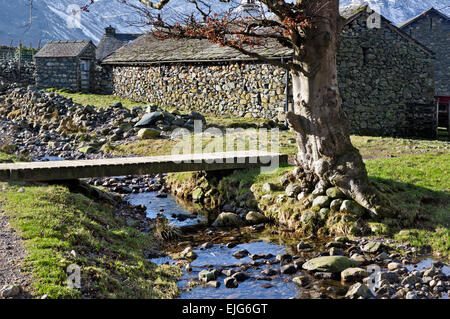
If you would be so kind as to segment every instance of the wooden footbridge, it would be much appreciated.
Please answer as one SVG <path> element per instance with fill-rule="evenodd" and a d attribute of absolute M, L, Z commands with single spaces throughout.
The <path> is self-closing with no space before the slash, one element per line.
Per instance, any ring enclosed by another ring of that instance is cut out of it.
<path fill-rule="evenodd" d="M 228 152 L 179 155 L 175 156 L 171 155 L 165 156 L 116 158 L 87 160 L 50 161 L 46 162 L 24 162 L 0 164 L 0 180 L 5 181 L 47 181 L 66 180 L 82 178 L 151 174 L 175 172 L 232 170 L 286 164 L 288 159 L 287 155 L 275 153 L 256 151 L 241 151 L 239 152 Z"/>

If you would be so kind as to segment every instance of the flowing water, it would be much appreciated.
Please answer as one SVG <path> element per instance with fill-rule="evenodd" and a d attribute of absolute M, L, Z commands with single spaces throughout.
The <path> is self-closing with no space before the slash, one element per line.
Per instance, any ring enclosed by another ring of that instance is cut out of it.
<path fill-rule="evenodd" d="M 274 227 L 267 226 L 262 231 L 246 227 L 239 229 L 214 229 L 207 226 L 217 217 L 197 206 L 184 202 L 170 195 L 166 198 L 158 198 L 155 192 L 127 195 L 126 200 L 135 205 L 144 205 L 147 209 L 148 218 L 166 217 L 170 223 L 180 227 L 197 225 L 201 226 L 198 230 L 187 235 L 184 241 L 173 247 L 170 252 L 179 252 L 187 246 L 191 246 L 198 257 L 190 263 L 191 271 L 183 270 L 183 275 L 178 283 L 182 292 L 180 299 L 245 299 L 249 298 L 264 299 L 313 298 L 344 298 L 350 284 L 344 284 L 337 278 L 316 278 L 308 273 L 299 271 L 294 274 L 280 274 L 281 267 L 285 264 L 276 261 L 275 256 L 287 253 L 301 260 L 305 260 L 325 251 L 324 242 L 309 242 L 314 249 L 299 254 L 296 250 L 296 243 L 302 240 L 291 233 L 285 233 Z M 215 269 L 220 271 L 233 270 L 239 272 L 245 272 L 249 277 L 246 281 L 240 282 L 238 288 L 226 288 L 224 284 L 225 274 L 220 274 L 216 279 L 221 285 L 217 288 L 208 286 L 204 284 L 197 285 L 199 272 L 205 269 L 210 270 Z M 433 259 L 427 258 L 414 265 L 407 265 L 408 270 L 423 270 L 431 267 Z M 155 264 L 175 264 L 176 261 L 167 256 L 151 259 Z M 306 276 L 310 283 L 305 286 L 301 287 L 293 282 L 293 278 L 301 275 Z M 247 256 L 243 258 L 237 258 L 232 255 L 236 252 L 245 249 L 252 255 L 262 255 L 253 259 Z M 206 249 L 201 248 L 201 243 L 210 242 L 212 246 Z M 443 273 L 450 276 L 450 267 L 444 265 Z M 276 270 L 273 274 L 266 274 L 268 269 Z M 446 294 L 442 298 L 449 298 Z"/>
<path fill-rule="evenodd" d="M 276 255 L 288 253 L 295 256 L 295 241 L 291 237 L 283 238 L 272 228 L 268 227 L 262 231 L 255 231 L 248 227 L 238 230 L 234 229 L 214 230 L 207 228 L 208 220 L 213 221 L 213 217 L 193 206 L 189 206 L 170 195 L 166 198 L 158 198 L 155 193 L 129 194 L 126 198 L 133 205 L 145 205 L 147 209 L 147 217 L 152 218 L 164 216 L 173 224 L 180 227 L 198 224 L 204 224 L 203 229 L 188 237 L 189 243 L 198 257 L 191 263 L 192 271 L 183 270 L 183 275 L 179 282 L 179 286 L 183 292 L 180 298 L 185 299 L 223 298 L 244 299 L 250 298 L 267 299 L 278 299 L 320 297 L 321 293 L 326 293 L 328 297 L 336 297 L 340 295 L 344 295 L 347 290 L 347 285 L 343 285 L 340 281 L 330 280 L 318 280 L 308 275 L 311 279 L 311 284 L 306 288 L 301 288 L 292 281 L 293 278 L 305 273 L 299 272 L 290 275 L 280 274 L 281 264 L 275 260 Z M 238 288 L 226 288 L 222 281 L 227 277 L 222 274 L 216 279 L 222 284 L 217 288 L 200 285 L 191 288 L 189 283 L 197 281 L 199 272 L 204 269 L 232 270 L 245 272 L 251 278 L 239 283 Z M 252 255 L 260 254 L 265 256 L 252 261 L 251 257 L 235 258 L 232 253 L 245 249 Z M 175 264 L 176 261 L 167 256 L 151 259 L 155 264 Z M 213 243 L 212 247 L 205 249 L 199 248 L 204 241 Z M 262 272 L 268 269 L 276 270 L 277 274 L 266 275 Z M 192 217 L 180 220 L 176 216 L 181 216 L 190 216 Z M 235 243 L 231 248 L 226 247 L 230 243 Z M 174 247 L 174 251 L 178 252 L 181 250 Z"/>

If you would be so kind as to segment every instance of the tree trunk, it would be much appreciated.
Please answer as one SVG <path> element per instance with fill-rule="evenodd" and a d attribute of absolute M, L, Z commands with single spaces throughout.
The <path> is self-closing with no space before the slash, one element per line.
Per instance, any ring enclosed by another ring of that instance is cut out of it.
<path fill-rule="evenodd" d="M 314 28 L 306 35 L 306 39 L 295 49 L 294 62 L 300 64 L 306 72 L 298 73 L 292 72 L 294 103 L 294 110 L 287 113 L 287 120 L 296 133 L 299 152 L 297 158 L 298 164 L 302 169 L 301 179 L 311 188 L 318 184 L 324 187 L 332 185 L 339 187 L 343 192 L 376 215 L 380 214 L 376 192 L 370 187 L 366 169 L 359 151 L 352 145 L 349 134 L 349 122 L 344 113 L 338 87 L 336 63 L 336 56 L 340 17 L 338 9 L 339 0 L 317 0 L 318 6 L 324 6 L 320 14 L 328 18 L 319 20 L 313 24 Z M 296 57 L 303 57 L 295 61 Z"/>

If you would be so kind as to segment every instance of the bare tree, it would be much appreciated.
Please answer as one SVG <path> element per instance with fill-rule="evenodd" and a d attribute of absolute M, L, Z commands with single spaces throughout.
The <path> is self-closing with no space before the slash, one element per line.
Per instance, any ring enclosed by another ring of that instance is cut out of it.
<path fill-rule="evenodd" d="M 390 210 L 381 208 L 386 206 L 384 197 L 373 189 L 369 182 L 366 169 L 359 151 L 352 145 L 349 134 L 349 122 L 343 110 L 337 82 L 336 55 L 339 35 L 345 23 L 345 19 L 339 15 L 339 0 L 298 0 L 294 3 L 289 3 L 283 0 L 260 0 L 267 10 L 261 15 L 242 15 L 231 9 L 220 12 L 214 12 L 213 7 L 214 0 L 186 0 L 196 8 L 193 13 L 175 16 L 178 19 L 164 19 L 159 12 L 169 4 L 171 0 L 162 0 L 155 2 L 139 0 L 147 9 L 145 15 L 149 24 L 155 28 L 154 34 L 161 39 L 172 38 L 184 38 L 205 39 L 223 46 L 231 47 L 246 55 L 287 70 L 291 73 L 293 84 L 294 108 L 287 113 L 288 122 L 296 134 L 298 148 L 297 163 L 300 168 L 299 181 L 306 191 L 310 191 L 318 186 L 322 187 L 337 186 L 347 195 L 371 211 L 373 216 L 384 216 L 392 214 Z M 292 59 L 287 61 L 274 60 L 258 52 L 257 48 L 274 42 L 293 50 Z M 228 0 L 215 0 L 215 3 L 228 2 Z M 119 0 L 123 3 L 128 3 L 124 0 Z"/>

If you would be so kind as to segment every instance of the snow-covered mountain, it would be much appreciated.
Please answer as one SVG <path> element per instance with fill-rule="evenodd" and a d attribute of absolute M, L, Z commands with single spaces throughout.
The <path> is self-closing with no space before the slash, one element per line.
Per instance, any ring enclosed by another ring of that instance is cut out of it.
<path fill-rule="evenodd" d="M 144 33 L 144 27 L 130 26 L 130 22 L 139 22 L 140 16 L 129 7 L 114 0 L 97 0 L 91 7 L 89 12 L 83 12 L 78 9 L 89 1 L 85 0 L 33 0 L 32 10 L 30 10 L 30 0 L 0 0 L 0 43 L 7 46 L 12 39 L 15 46 L 21 40 L 24 45 L 32 43 L 35 47 L 40 39 L 44 43 L 51 40 L 67 40 L 90 39 L 97 43 L 104 32 L 104 28 L 111 25 L 117 28 L 118 32 L 131 33 Z"/>
<path fill-rule="evenodd" d="M 0 0 L 0 44 L 9 45 L 13 40 L 13 45 L 18 45 L 20 39 L 25 46 L 31 44 L 36 47 L 40 39 L 42 44 L 51 40 L 65 40 L 90 39 L 97 43 L 104 32 L 104 28 L 111 24 L 120 33 L 144 33 L 147 28 L 144 25 L 142 16 L 134 9 L 115 0 L 96 0 L 87 12 L 80 11 L 79 7 L 89 2 L 88 0 L 33 0 L 32 10 L 30 10 L 30 0 Z M 441 11 L 450 16 L 450 0 L 341 0 L 341 6 L 354 5 L 368 3 L 387 18 L 397 24 L 409 19 L 432 7 L 439 9 L 447 7 Z M 176 19 L 177 15 L 193 11 L 193 5 L 184 0 L 172 0 L 169 4 L 169 8 L 163 11 L 162 16 Z M 217 0 L 205 0 L 213 3 L 214 11 L 219 11 L 229 5 Z M 137 0 L 126 0 L 130 4 L 141 5 Z"/>
<path fill-rule="evenodd" d="M 447 15 L 450 15 L 450 0 L 340 0 L 340 6 L 357 5 L 368 4 L 376 11 L 395 24 L 399 24 L 412 18 L 433 7 L 438 10 Z"/>

